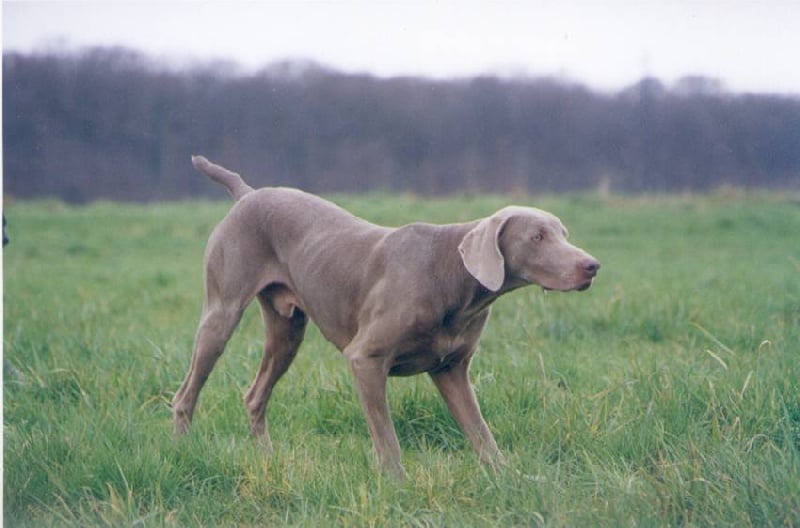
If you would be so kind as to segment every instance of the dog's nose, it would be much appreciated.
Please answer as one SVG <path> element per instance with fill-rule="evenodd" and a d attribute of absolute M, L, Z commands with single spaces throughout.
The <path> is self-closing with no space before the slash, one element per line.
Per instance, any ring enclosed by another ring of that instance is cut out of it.
<path fill-rule="evenodd" d="M 589 259 L 583 262 L 583 268 L 586 273 L 592 277 L 596 275 L 601 266 L 600 262 L 594 259 Z"/>

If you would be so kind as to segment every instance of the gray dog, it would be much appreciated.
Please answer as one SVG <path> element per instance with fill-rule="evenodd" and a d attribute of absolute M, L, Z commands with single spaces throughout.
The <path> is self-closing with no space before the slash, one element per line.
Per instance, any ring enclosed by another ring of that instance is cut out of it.
<path fill-rule="evenodd" d="M 257 297 L 266 329 L 265 351 L 258 374 L 245 396 L 253 434 L 270 444 L 264 412 L 276 381 L 287 371 L 303 339 L 308 317 L 314 321 L 324 336 L 342 352 L 351 367 L 381 469 L 402 479 L 404 475 L 399 444 L 387 405 L 386 390 L 387 377 L 428 373 L 482 461 L 495 466 L 505 461 L 483 417 L 468 378 L 468 368 L 493 303 L 502 294 L 532 283 L 549 290 L 586 290 L 601 267 L 596 259 L 566 241 L 567 230 L 555 216 L 534 208 L 510 206 L 484 219 L 452 225 L 412 224 L 394 229 L 371 224 L 316 196 L 291 188 L 252 189 L 236 174 L 197 155 L 191 159 L 195 168 L 226 187 L 236 202 L 210 236 L 205 255 L 205 300 L 190 368 L 173 401 L 175 428 L 181 434 L 188 429 L 200 391 L 247 306 Z"/>

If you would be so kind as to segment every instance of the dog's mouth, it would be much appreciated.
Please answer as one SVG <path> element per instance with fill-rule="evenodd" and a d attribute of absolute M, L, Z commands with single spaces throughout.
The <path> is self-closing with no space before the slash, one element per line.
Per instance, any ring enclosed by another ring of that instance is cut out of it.
<path fill-rule="evenodd" d="M 543 274 L 537 280 L 531 281 L 540 286 L 545 292 L 550 291 L 558 291 L 562 292 L 577 291 L 581 292 L 590 288 L 597 273 L 600 267 L 600 263 L 593 258 L 589 258 L 580 262 L 575 266 L 578 268 L 565 273 L 564 272 L 558 273 Z"/>
<path fill-rule="evenodd" d="M 593 283 L 593 279 L 591 278 L 573 287 L 565 288 L 557 288 L 549 287 L 541 284 L 541 287 L 544 292 L 555 291 L 567 292 L 572 291 L 577 291 L 581 292 L 585 291 L 589 289 Z"/>

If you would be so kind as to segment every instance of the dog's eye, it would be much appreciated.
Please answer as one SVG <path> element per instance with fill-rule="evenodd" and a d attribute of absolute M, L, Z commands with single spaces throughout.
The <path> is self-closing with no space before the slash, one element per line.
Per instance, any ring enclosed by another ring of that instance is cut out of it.
<path fill-rule="evenodd" d="M 542 241 L 544 237 L 542 233 L 540 232 L 541 233 L 537 233 L 533 236 L 533 240 L 537 242 L 538 242 Z"/>

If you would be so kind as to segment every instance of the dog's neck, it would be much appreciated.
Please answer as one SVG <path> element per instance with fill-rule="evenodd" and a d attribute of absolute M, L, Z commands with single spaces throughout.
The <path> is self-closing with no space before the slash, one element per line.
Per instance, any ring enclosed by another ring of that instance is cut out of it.
<path fill-rule="evenodd" d="M 501 295 L 526 284 L 507 280 L 499 291 L 493 292 L 484 286 L 468 272 L 457 248 L 466 234 L 475 227 L 478 221 L 466 223 L 449 225 L 446 233 L 447 257 L 451 262 L 443 263 L 448 270 L 458 270 L 448 279 L 452 281 L 453 286 L 450 291 L 457 292 L 458 298 L 451 300 L 452 304 L 459 307 L 460 311 L 465 314 L 477 314 L 485 310 Z"/>
<path fill-rule="evenodd" d="M 469 273 L 465 266 L 458 250 L 458 246 L 469 231 L 474 228 L 478 221 L 449 226 L 447 243 L 448 247 L 447 256 L 454 261 L 449 263 L 448 269 L 459 271 L 452 278 L 455 286 L 454 291 L 460 292 L 461 297 L 457 302 L 464 312 L 477 313 L 489 307 L 496 299 L 505 294 L 522 287 L 530 285 L 528 281 L 516 276 L 507 269 L 505 271 L 505 279 L 500 289 L 495 292 L 488 289 Z"/>

